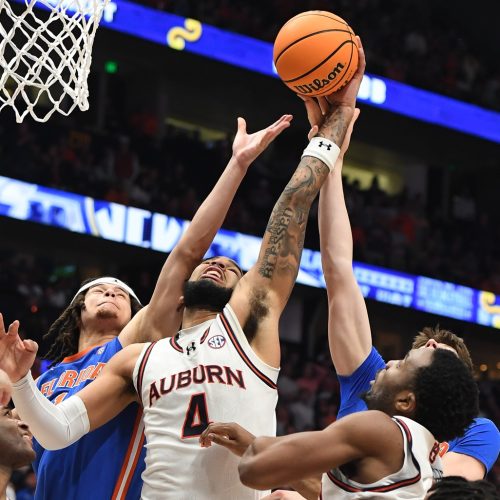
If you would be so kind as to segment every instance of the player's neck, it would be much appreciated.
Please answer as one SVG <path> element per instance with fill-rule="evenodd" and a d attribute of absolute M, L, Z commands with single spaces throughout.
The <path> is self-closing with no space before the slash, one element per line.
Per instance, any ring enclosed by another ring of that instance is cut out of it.
<path fill-rule="evenodd" d="M 200 309 L 189 309 L 185 308 L 183 313 L 182 324 L 181 329 L 186 329 L 197 325 L 209 320 L 213 319 L 217 316 L 217 312 Z"/>
<path fill-rule="evenodd" d="M 118 331 L 106 331 L 106 332 L 87 329 L 82 329 L 80 333 L 78 345 L 78 353 L 90 347 L 101 345 L 117 337 L 120 332 Z"/>
<path fill-rule="evenodd" d="M 11 468 L 0 467 L 0 500 L 6 500 L 6 492 L 7 488 L 12 472 Z"/>

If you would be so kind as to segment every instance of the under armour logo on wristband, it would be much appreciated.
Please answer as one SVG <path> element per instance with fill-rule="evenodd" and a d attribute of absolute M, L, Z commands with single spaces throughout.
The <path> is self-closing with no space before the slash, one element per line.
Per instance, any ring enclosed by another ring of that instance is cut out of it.
<path fill-rule="evenodd" d="M 324 142 L 322 141 L 320 142 L 319 142 L 318 146 L 321 147 L 326 147 L 329 152 L 332 146 L 331 144 L 322 143 Z"/>

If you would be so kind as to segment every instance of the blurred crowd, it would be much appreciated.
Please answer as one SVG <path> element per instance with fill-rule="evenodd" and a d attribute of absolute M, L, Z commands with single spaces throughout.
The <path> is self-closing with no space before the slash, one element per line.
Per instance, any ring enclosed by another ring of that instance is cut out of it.
<path fill-rule="evenodd" d="M 0 301 L 6 322 L 20 318 L 22 335 L 37 340 L 41 345 L 42 354 L 47 348 L 42 339 L 42 335 L 70 301 L 82 277 L 80 268 L 43 257 L 37 257 L 27 253 L 2 251 L 0 255 Z M 307 358 L 301 344 L 282 343 L 283 362 L 278 382 L 279 398 L 277 409 L 277 429 L 279 435 L 322 428 L 335 421 L 339 403 L 339 388 L 328 350 L 320 349 L 316 355 Z M 500 380 L 488 379 L 488 373 L 481 372 L 479 381 L 481 414 L 500 424 Z M 140 273 L 132 269 L 125 268 L 112 270 L 131 284 L 143 302 L 147 303 L 154 286 L 155 279 L 150 270 L 145 269 Z M 19 492 L 16 500 L 30 500 L 37 481 L 29 468 L 13 474 L 13 485 Z M 500 487 L 500 464 L 497 464 L 488 478 Z M 40 358 L 35 366 L 35 375 L 47 366 Z"/>
<path fill-rule="evenodd" d="M 0 174 L 113 202 L 130 205 L 186 219 L 190 219 L 221 173 L 231 154 L 231 138 L 214 141 L 201 140 L 199 133 L 168 126 L 161 141 L 146 132 L 131 118 L 128 128 L 119 134 L 100 134 L 46 124 L 42 127 L 24 123 L 16 127 L 0 125 Z M 486 213 L 467 189 L 450 193 L 448 214 L 424 201 L 420 196 L 410 195 L 404 188 L 398 195 L 390 195 L 380 188 L 377 177 L 373 177 L 371 187 L 362 190 L 358 181 L 345 182 L 346 199 L 352 223 L 355 259 L 367 263 L 450 281 L 480 289 L 500 293 L 500 235 L 497 214 Z M 261 236 L 275 202 L 286 182 L 295 158 L 290 159 L 278 149 L 273 155 L 259 159 L 249 172 L 229 212 L 224 227 Z M 318 249 L 317 204 L 312 207 L 305 246 Z"/>
<path fill-rule="evenodd" d="M 462 16 L 453 16 L 448 3 L 416 0 L 401 1 L 393 0 L 363 0 L 354 2 L 345 0 L 271 0 L 252 2 L 244 0 L 208 0 L 201 2 L 194 0 L 139 0 L 149 6 L 171 12 L 228 30 L 272 42 L 283 24 L 294 15 L 307 10 L 324 10 L 336 13 L 345 19 L 361 37 L 366 52 L 369 72 L 494 109 L 500 109 L 500 72 L 494 52 L 480 35 L 481 28 L 477 29 L 473 40 L 465 30 L 469 21 Z M 488 16 L 487 12 L 479 12 L 483 16 Z M 461 26 L 456 22 L 461 19 Z"/>

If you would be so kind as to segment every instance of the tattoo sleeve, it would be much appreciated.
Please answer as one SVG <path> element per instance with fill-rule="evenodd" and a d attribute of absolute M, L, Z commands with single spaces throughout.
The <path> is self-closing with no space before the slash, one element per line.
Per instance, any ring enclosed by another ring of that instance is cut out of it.
<path fill-rule="evenodd" d="M 329 168 L 316 158 L 306 156 L 302 159 L 288 184 L 278 200 L 273 210 L 266 229 L 259 257 L 258 266 L 259 273 L 263 278 L 285 280 L 283 286 L 287 287 L 290 292 L 298 272 L 304 241 L 306 226 L 310 208 L 322 185 L 329 174 Z M 327 117 L 318 134 L 331 140 L 340 146 L 344 138 L 352 113 L 340 108 L 335 110 Z"/>
<path fill-rule="evenodd" d="M 329 173 L 329 168 L 319 160 L 311 157 L 304 157 L 279 199 L 274 208 L 267 226 L 259 260 L 259 272 L 263 277 L 271 279 L 276 274 L 289 277 L 291 283 L 295 280 L 298 270 L 304 239 L 306 226 L 310 207 L 320 188 Z"/>

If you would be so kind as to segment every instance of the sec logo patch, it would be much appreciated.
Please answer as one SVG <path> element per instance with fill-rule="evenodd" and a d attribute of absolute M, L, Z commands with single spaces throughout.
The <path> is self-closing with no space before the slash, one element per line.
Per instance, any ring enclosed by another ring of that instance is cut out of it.
<path fill-rule="evenodd" d="M 214 349 L 219 349 L 223 347 L 225 345 L 226 341 L 225 337 L 221 335 L 215 335 L 210 338 L 207 342 L 209 346 L 210 347 Z"/>

